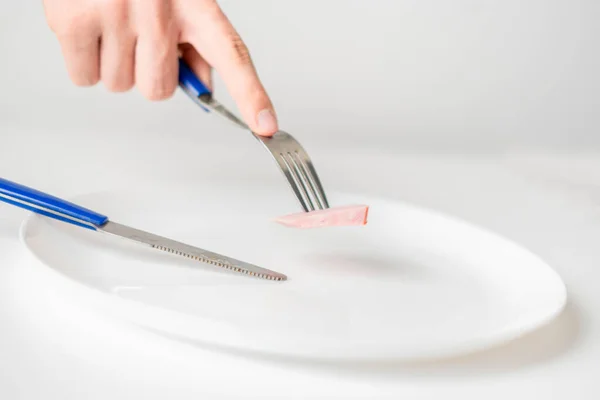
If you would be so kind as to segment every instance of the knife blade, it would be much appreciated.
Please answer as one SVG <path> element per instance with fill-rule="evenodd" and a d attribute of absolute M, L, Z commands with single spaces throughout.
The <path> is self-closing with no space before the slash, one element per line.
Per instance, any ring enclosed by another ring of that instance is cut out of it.
<path fill-rule="evenodd" d="M 252 264 L 193 246 L 124 225 L 110 221 L 97 229 L 103 232 L 109 234 L 118 236 L 132 241 L 150 246 L 152 248 L 198 261 L 235 272 L 241 273 L 260 278 L 270 280 L 281 281 L 286 280 L 286 276 L 280 273 L 256 266 Z"/>

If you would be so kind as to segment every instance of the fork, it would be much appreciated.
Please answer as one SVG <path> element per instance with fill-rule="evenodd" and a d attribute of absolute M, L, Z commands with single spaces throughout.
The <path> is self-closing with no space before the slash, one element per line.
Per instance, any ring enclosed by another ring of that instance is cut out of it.
<path fill-rule="evenodd" d="M 305 212 L 327 209 L 329 205 L 323 186 L 319 178 L 313 163 L 307 153 L 297 140 L 290 134 L 283 131 L 278 131 L 271 137 L 264 137 L 251 132 L 264 146 L 270 153 L 283 173 L 300 204 Z M 179 85 L 192 100 L 207 112 L 212 111 L 241 128 L 247 130 L 251 130 L 245 123 L 213 98 L 211 91 L 205 86 L 186 63 L 180 58 L 179 63 Z"/>

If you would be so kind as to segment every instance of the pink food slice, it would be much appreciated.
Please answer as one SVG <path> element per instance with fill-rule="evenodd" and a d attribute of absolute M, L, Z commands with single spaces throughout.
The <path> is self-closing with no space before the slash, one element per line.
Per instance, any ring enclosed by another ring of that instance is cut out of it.
<path fill-rule="evenodd" d="M 350 205 L 309 212 L 296 213 L 276 218 L 275 221 L 285 226 L 295 228 L 305 229 L 322 227 L 343 226 L 355 226 L 366 225 L 369 208 L 367 205 Z"/>

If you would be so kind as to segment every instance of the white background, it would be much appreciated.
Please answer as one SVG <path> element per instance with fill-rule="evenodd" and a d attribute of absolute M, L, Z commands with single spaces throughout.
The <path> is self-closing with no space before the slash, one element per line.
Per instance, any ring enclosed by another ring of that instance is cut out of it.
<path fill-rule="evenodd" d="M 401 149 L 448 149 L 461 152 L 468 148 L 491 150 L 533 145 L 556 149 L 583 148 L 600 144 L 597 128 L 600 124 L 599 102 L 600 36 L 600 4 L 593 0 L 454 0 L 407 0 L 397 1 L 327 0 L 284 1 L 272 0 L 226 0 L 220 2 L 248 44 L 261 75 L 274 100 L 283 126 L 290 131 L 332 140 L 342 136 L 372 147 L 384 141 Z M 94 127 L 109 135 L 135 131 L 155 135 L 173 135 L 188 140 L 209 127 L 195 117 L 195 110 L 176 101 L 158 105 L 141 101 L 139 95 L 104 96 L 104 89 L 80 90 L 69 86 L 57 43 L 45 25 L 43 11 L 38 1 L 3 1 L 0 6 L 0 44 L 2 64 L 0 110 L 2 121 L 36 128 L 39 120 L 52 127 L 85 132 Z M 216 86 L 222 101 L 229 100 Z"/>
<path fill-rule="evenodd" d="M 502 398 L 595 399 L 599 393 L 600 342 L 599 237 L 600 131 L 599 94 L 600 3 L 590 0 L 564 1 L 315 1 L 228 1 L 221 2 L 247 43 L 278 110 L 282 126 L 300 138 L 315 159 L 326 182 L 333 187 L 383 194 L 443 210 L 494 230 L 532 249 L 556 268 L 568 285 L 571 302 L 564 314 L 550 326 L 500 349 L 445 362 L 425 365 L 316 366 L 215 354 L 193 346 L 172 342 L 86 310 L 40 284 L 18 241 L 17 231 L 24 213 L 0 206 L 0 399 L 156 398 L 287 397 L 362 398 Z M 277 180 L 279 175 L 251 140 L 202 113 L 180 93 L 167 103 L 148 103 L 138 94 L 108 95 L 103 88 L 77 89 L 68 83 L 58 46 L 44 23 L 42 6 L 37 1 L 2 1 L 0 5 L 0 176 L 65 196 L 137 181 L 191 180 L 218 174 Z M 230 100 L 217 81 L 218 97 L 231 106 Z"/>

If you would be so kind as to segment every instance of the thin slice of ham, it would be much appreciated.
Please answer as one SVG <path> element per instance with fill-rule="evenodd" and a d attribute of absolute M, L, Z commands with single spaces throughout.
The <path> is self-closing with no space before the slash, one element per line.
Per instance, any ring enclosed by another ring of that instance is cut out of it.
<path fill-rule="evenodd" d="M 305 229 L 322 227 L 343 226 L 355 226 L 366 225 L 369 208 L 367 205 L 350 205 L 309 212 L 296 213 L 276 218 L 275 221 L 285 226 L 295 228 Z"/>

